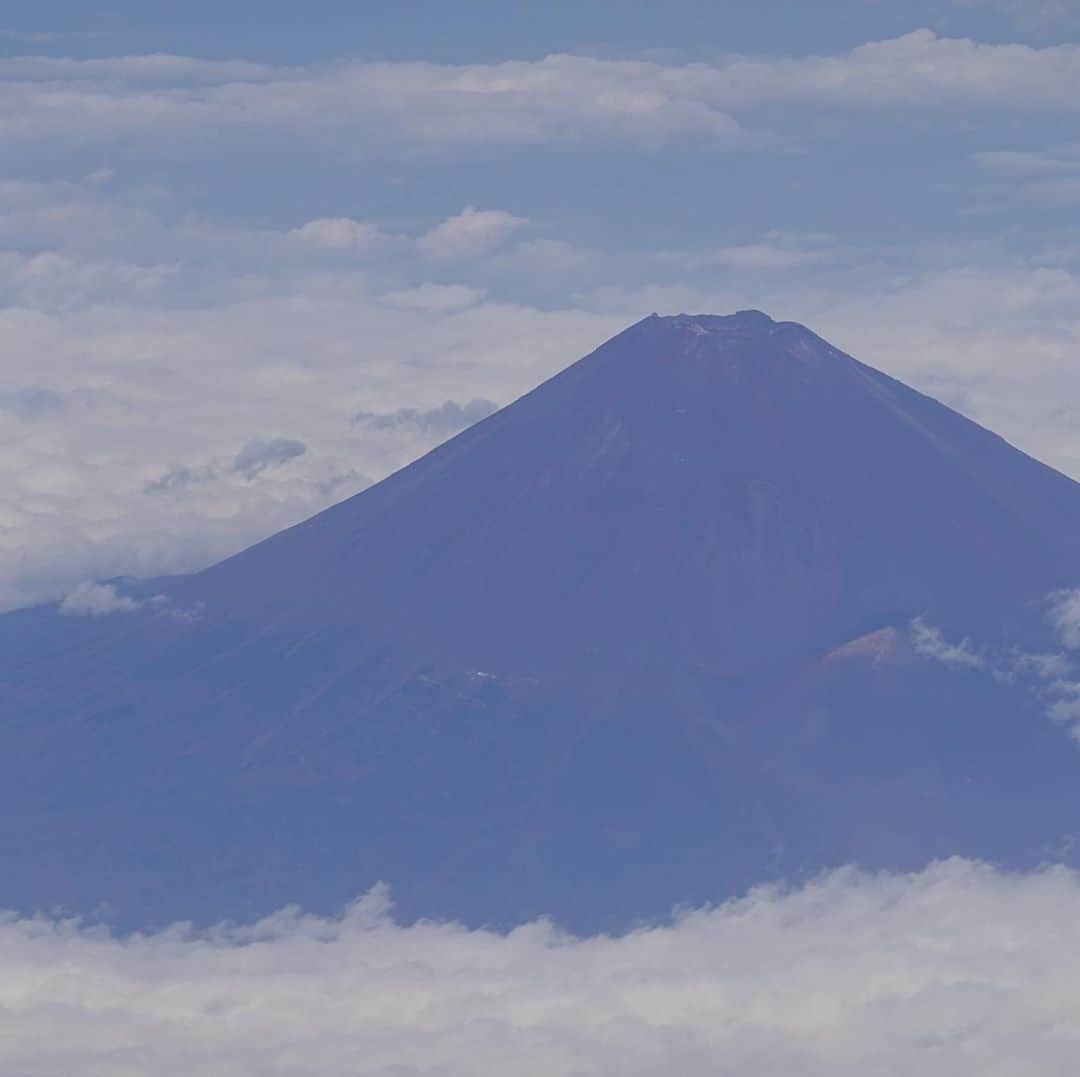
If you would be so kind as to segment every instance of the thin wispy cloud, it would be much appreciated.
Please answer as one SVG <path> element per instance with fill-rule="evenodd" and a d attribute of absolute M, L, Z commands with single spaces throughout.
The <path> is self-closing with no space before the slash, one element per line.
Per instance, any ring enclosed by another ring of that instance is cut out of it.
<path fill-rule="evenodd" d="M 1070 589 L 1053 593 L 1045 598 L 1046 618 L 1053 637 L 1047 642 L 1061 649 L 1035 652 L 981 646 L 969 639 L 949 639 L 940 628 L 918 616 L 909 623 L 911 647 L 920 658 L 938 662 L 957 671 L 991 677 L 999 683 L 1022 687 L 1039 702 L 1046 716 L 1066 729 L 1074 740 L 1080 741 L 1080 671 L 1075 654 L 1080 648 L 1080 590 Z"/>
<path fill-rule="evenodd" d="M 965 639 L 953 642 L 948 641 L 940 629 L 927 623 L 923 618 L 915 618 L 911 623 L 912 643 L 917 654 L 956 668 L 976 670 L 985 669 L 987 664 L 985 659 L 974 651 L 969 640 Z"/>

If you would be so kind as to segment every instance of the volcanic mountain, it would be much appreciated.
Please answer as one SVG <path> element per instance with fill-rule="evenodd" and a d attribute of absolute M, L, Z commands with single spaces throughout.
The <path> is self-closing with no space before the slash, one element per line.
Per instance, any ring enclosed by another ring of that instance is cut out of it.
<path fill-rule="evenodd" d="M 793 880 L 841 862 L 907 868 L 953 852 L 1026 865 L 1058 854 L 1080 826 L 1080 751 L 1013 671 L 1054 645 L 1045 622 L 1046 597 L 1080 583 L 1080 486 L 954 412 L 842 353 L 802 326 L 747 310 L 731 316 L 649 316 L 519 400 L 369 490 L 196 575 L 114 583 L 114 613 L 80 617 L 71 601 L 0 616 L 0 907 L 104 911 L 126 926 L 256 915 L 293 901 L 322 912 L 385 879 L 404 913 L 504 924 L 546 912 L 572 927 L 623 926 L 683 903 L 722 899 L 760 881 Z M 1005 671 L 988 655 L 1013 655 Z"/>

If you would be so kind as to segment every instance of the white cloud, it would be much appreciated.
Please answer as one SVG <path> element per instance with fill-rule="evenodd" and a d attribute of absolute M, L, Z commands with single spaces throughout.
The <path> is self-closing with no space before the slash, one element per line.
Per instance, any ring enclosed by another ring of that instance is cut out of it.
<path fill-rule="evenodd" d="M 424 63 L 353 63 L 299 69 L 202 61 L 191 58 L 134 56 L 98 61 L 57 60 L 32 57 L 0 61 L 0 135 L 22 139 L 61 137 L 83 142 L 133 134 L 158 135 L 203 129 L 273 128 L 307 136 L 357 127 L 383 139 L 441 143 L 577 141 L 598 135 L 654 139 L 692 132 L 730 140 L 740 133 L 731 117 L 700 99 L 693 87 L 683 87 L 679 69 L 556 55 L 540 61 L 453 66 Z"/>
<path fill-rule="evenodd" d="M 502 210 L 480 210 L 467 205 L 459 214 L 449 218 L 418 239 L 417 246 L 423 256 L 433 260 L 444 260 L 478 258 L 488 254 L 500 247 L 513 233 L 526 225 L 527 221 Z"/>
<path fill-rule="evenodd" d="M 917 654 L 954 667 L 975 670 L 982 670 L 986 668 L 986 660 L 973 650 L 969 641 L 964 639 L 956 643 L 950 643 L 944 637 L 940 629 L 927 623 L 921 618 L 914 618 L 910 624 L 913 645 Z"/>
<path fill-rule="evenodd" d="M 1067 726 L 1074 740 L 1080 741 L 1080 683 L 1069 681 L 1057 682 L 1054 688 L 1058 698 L 1052 700 L 1047 711 L 1049 717 L 1054 721 Z"/>
<path fill-rule="evenodd" d="M 380 431 L 350 422 L 356 412 L 436 409 L 446 400 L 512 399 L 619 329 L 623 319 L 553 306 L 548 310 L 492 301 L 474 284 L 429 281 L 405 241 L 362 269 L 317 261 L 289 235 L 185 220 L 175 223 L 72 184 L 0 184 L 0 327 L 7 357 L 0 376 L 0 609 L 60 597 L 85 580 L 197 569 L 357 491 L 434 446 L 442 434 L 428 423 Z M 290 446 L 267 446 L 267 431 L 285 434 Z M 152 251 L 162 262 L 142 263 Z"/>
<path fill-rule="evenodd" d="M 1017 44 L 996 45 L 939 37 L 929 30 L 919 30 L 897 38 L 858 46 L 845 56 L 786 61 L 747 61 L 734 65 L 744 92 L 761 100 L 788 99 L 802 93 L 817 101 L 861 107 L 889 104 L 991 106 L 1027 109 L 1051 107 L 1073 109 L 1079 106 L 1075 90 L 1080 84 L 1080 46 L 1062 45 L 1038 48 Z M 771 74 L 778 78 L 772 89 L 762 83 Z"/>
<path fill-rule="evenodd" d="M 559 239 L 549 238 L 525 241 L 496 256 L 499 271 L 522 271 L 527 278 L 560 282 L 567 286 L 586 280 L 611 282 L 630 277 L 676 277 L 684 281 L 722 270 L 769 274 L 815 265 L 835 264 L 851 257 L 851 253 L 842 251 L 834 237 L 826 234 L 792 234 L 771 230 L 754 242 L 729 246 L 682 249 L 666 249 L 639 251 L 629 256 L 581 246 Z M 647 309 L 635 300 L 631 310 Z M 672 309 L 670 304 L 660 303 L 661 308 Z"/>
<path fill-rule="evenodd" d="M 129 613 L 140 609 L 143 603 L 133 598 L 120 594 L 114 585 L 83 582 L 65 596 L 59 606 L 60 612 L 65 615 L 99 617 L 117 613 Z"/>
<path fill-rule="evenodd" d="M 344 217 L 315 219 L 291 231 L 288 235 L 298 242 L 313 247 L 335 250 L 366 252 L 374 249 L 386 238 L 377 225 Z"/>
<path fill-rule="evenodd" d="M 289 276 L 275 286 L 263 279 L 254 295 L 209 297 L 205 305 L 173 306 L 127 300 L 84 310 L 0 309 L 0 328 L 14 356 L 0 382 L 0 477 L 6 492 L 0 508 L 0 609 L 61 595 L 84 579 L 184 571 L 209 563 L 340 500 L 433 447 L 441 435 L 422 424 L 390 438 L 350 423 L 357 410 L 427 409 L 451 398 L 513 399 L 622 327 L 623 319 L 564 309 L 547 311 L 486 301 L 459 310 L 388 306 L 353 279 Z M 285 430 L 307 449 L 282 467 L 261 469 L 257 483 L 247 479 L 236 449 L 264 437 L 267 429 Z"/>
<path fill-rule="evenodd" d="M 501 1075 L 505 1077 L 734 1077 L 751 1074 L 767 1077 L 892 1077 L 896 1074 L 1073 1077 L 1080 1034 L 1080 978 L 1074 956 L 1080 944 L 1080 878 L 1063 868 L 1016 876 L 964 861 L 948 861 L 912 875 L 868 875 L 846 869 L 789 894 L 763 890 L 731 904 L 686 914 L 668 926 L 644 927 L 623 937 L 570 937 L 541 921 L 502 935 L 435 921 L 397 926 L 377 891 L 334 920 L 286 911 L 250 927 L 222 927 L 200 934 L 181 927 L 121 941 L 78 923 L 10 917 L 0 921 L 0 1071 L 27 1076 L 214 1073 L 236 1077 L 395 1077 Z"/>
<path fill-rule="evenodd" d="M 800 248 L 772 243 L 756 243 L 720 249 L 713 256 L 718 263 L 740 270 L 764 271 L 788 269 L 813 264 L 819 264 L 831 260 L 827 251 Z"/>
<path fill-rule="evenodd" d="M 957 643 L 948 642 L 939 629 L 927 624 L 921 617 L 910 622 L 912 644 L 916 653 L 959 670 L 969 670 L 991 676 L 1000 683 L 1021 686 L 1039 700 L 1050 720 L 1065 726 L 1073 740 L 1080 742 L 1080 683 L 1071 657 L 1068 653 L 1012 651 L 991 653 L 985 648 L 975 649 L 967 638 Z M 1048 620 L 1066 648 L 1070 650 L 1080 649 L 1080 590 L 1056 592 L 1047 598 Z"/>
<path fill-rule="evenodd" d="M 378 298 L 381 304 L 403 310 L 430 311 L 441 311 L 445 312 L 461 310 L 481 302 L 486 295 L 483 290 L 461 284 L 436 284 L 427 282 L 411 288 L 384 293 Z"/>
<path fill-rule="evenodd" d="M 1055 680 L 1065 677 L 1070 672 L 1071 664 L 1068 658 L 1064 654 L 1050 653 L 1019 653 L 1015 658 L 1013 665 L 1014 670 L 1019 673 L 1032 675 L 1042 680 Z"/>
<path fill-rule="evenodd" d="M 1050 599 L 1050 618 L 1064 645 L 1071 650 L 1080 650 L 1080 590 L 1065 590 L 1052 595 Z"/>
<path fill-rule="evenodd" d="M 731 113 L 773 101 L 862 109 L 887 105 L 975 106 L 1076 109 L 1080 100 L 1080 48 L 1071 44 L 1037 48 L 1016 44 L 998 45 L 938 37 L 927 29 L 896 38 L 868 43 L 842 54 L 791 59 L 732 58 L 718 63 L 677 65 L 554 54 L 540 60 L 461 65 L 422 63 L 346 63 L 298 68 L 158 55 L 86 60 L 29 57 L 0 60 L 0 133 L 8 140 L 58 138 L 86 142 L 137 134 L 162 138 L 197 129 L 276 129 L 307 137 L 353 128 L 382 139 L 444 144 L 566 142 L 605 136 L 650 141 L 691 134 L 730 142 L 742 138 L 742 129 Z"/>

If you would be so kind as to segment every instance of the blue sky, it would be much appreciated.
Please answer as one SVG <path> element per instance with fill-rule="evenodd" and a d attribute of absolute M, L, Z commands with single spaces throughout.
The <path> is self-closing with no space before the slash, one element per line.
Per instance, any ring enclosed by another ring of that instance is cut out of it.
<path fill-rule="evenodd" d="M 65 593 L 88 578 L 182 570 L 206 563 L 364 487 L 493 405 L 512 399 L 622 327 L 652 311 L 725 311 L 749 305 L 805 322 L 846 350 L 940 397 L 1056 466 L 1080 476 L 1080 445 L 1071 404 L 1080 389 L 1080 133 L 1080 5 L 1074 0 L 950 0 L 902 5 L 862 2 L 675 3 L 562 4 L 422 3 L 406 5 L 243 3 L 6 4 L 0 26 L 0 424 L 0 608 Z"/>
<path fill-rule="evenodd" d="M 676 57 L 705 59 L 736 52 L 790 54 L 829 52 L 927 27 L 950 36 L 974 36 L 984 41 L 1055 40 L 1076 15 L 1068 0 L 973 0 L 969 3 L 917 0 L 901 6 L 878 0 L 833 0 L 820 6 L 785 0 L 751 4 L 717 0 L 677 0 L 661 5 L 645 1 L 520 3 L 512 11 L 496 0 L 414 1 L 399 6 L 320 0 L 302 6 L 286 0 L 216 2 L 200 0 L 181 5 L 133 0 L 103 3 L 90 8 L 76 0 L 38 4 L 15 0 L 5 6 L 5 28 L 53 54 L 113 56 L 119 44 L 124 52 L 181 51 L 216 58 L 243 55 L 271 63 L 313 62 L 342 56 L 402 60 L 422 58 L 454 63 L 527 58 L 570 49 L 609 56 L 669 53 Z"/>

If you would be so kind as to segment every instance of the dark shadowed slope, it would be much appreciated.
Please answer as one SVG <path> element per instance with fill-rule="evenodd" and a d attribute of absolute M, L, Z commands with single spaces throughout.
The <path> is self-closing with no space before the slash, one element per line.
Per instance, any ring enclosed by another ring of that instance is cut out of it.
<path fill-rule="evenodd" d="M 137 611 L 90 619 L 41 608 L 0 618 L 0 684 L 3 688 L 0 906 L 112 905 L 125 922 L 245 915 L 295 899 L 325 909 L 386 878 L 407 911 L 506 922 L 547 910 L 575 925 L 620 924 L 769 878 L 792 877 L 847 859 L 902 866 L 954 851 L 1026 862 L 1046 855 L 1080 825 L 1080 754 L 1019 687 L 923 658 L 910 647 L 912 617 L 999 648 L 1045 649 L 1042 599 L 1080 581 L 1080 487 L 950 410 L 842 354 L 803 327 L 746 311 L 732 317 L 648 317 L 557 377 L 372 489 L 197 575 L 123 587 L 147 602 Z"/>

